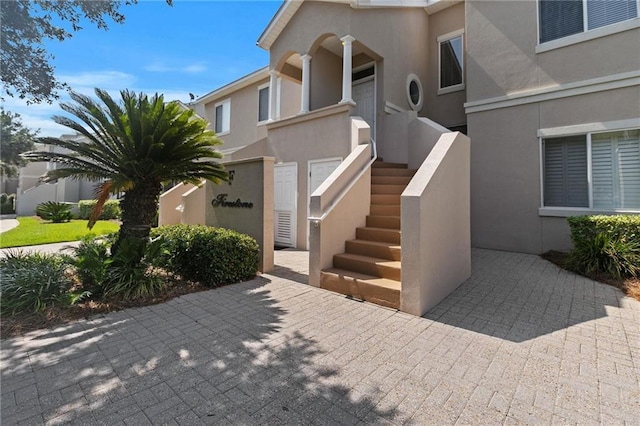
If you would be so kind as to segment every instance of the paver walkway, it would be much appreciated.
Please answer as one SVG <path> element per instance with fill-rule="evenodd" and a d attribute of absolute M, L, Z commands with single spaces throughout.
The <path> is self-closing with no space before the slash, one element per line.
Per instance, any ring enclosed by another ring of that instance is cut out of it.
<path fill-rule="evenodd" d="M 473 277 L 422 319 L 306 286 L 307 252 L 276 251 L 276 271 L 247 283 L 190 295 L 159 305 L 114 313 L 51 330 L 35 332 L 21 338 L 2 341 L 2 424 L 146 424 L 403 424 L 598 424 L 638 424 L 640 417 L 640 303 L 623 296 L 620 291 L 561 270 L 536 256 L 485 250 L 473 250 Z"/>

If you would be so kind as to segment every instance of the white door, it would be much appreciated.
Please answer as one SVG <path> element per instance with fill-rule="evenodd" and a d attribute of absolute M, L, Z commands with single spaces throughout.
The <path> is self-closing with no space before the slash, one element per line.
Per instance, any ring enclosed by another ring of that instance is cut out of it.
<path fill-rule="evenodd" d="M 356 106 L 353 111 L 352 115 L 361 117 L 370 125 L 372 137 L 374 136 L 375 122 L 375 80 L 371 78 L 367 80 L 354 82 L 352 90 L 352 96 Z"/>
<path fill-rule="evenodd" d="M 334 159 L 314 160 L 309 162 L 309 171 L 308 198 L 307 207 L 310 203 L 310 197 L 311 195 L 341 163 L 341 158 L 332 158 Z M 307 243 L 308 245 L 309 225 L 307 222 Z"/>
<path fill-rule="evenodd" d="M 274 242 L 278 245 L 291 247 L 295 247 L 296 243 L 296 210 L 297 188 L 297 163 L 290 164 L 274 165 Z"/>

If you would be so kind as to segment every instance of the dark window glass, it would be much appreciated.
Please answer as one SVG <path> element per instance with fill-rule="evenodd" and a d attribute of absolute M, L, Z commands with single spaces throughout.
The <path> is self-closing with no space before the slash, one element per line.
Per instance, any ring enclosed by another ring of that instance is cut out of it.
<path fill-rule="evenodd" d="M 463 55 L 462 37 L 460 36 L 440 43 L 440 58 L 441 62 L 440 77 L 440 88 L 445 88 L 462 84 L 463 80 L 462 53 Z"/>
<path fill-rule="evenodd" d="M 258 109 L 259 107 L 258 116 L 258 121 L 264 121 L 268 119 L 269 109 L 268 101 L 269 101 L 269 87 L 259 90 L 259 102 Z"/>
<path fill-rule="evenodd" d="M 411 101 L 414 105 L 418 105 L 420 101 L 420 90 L 418 84 L 415 80 L 412 80 L 409 85 L 409 92 Z"/>
<path fill-rule="evenodd" d="M 215 132 L 218 133 L 222 133 L 223 131 L 223 105 L 220 105 L 216 107 L 215 114 Z"/>

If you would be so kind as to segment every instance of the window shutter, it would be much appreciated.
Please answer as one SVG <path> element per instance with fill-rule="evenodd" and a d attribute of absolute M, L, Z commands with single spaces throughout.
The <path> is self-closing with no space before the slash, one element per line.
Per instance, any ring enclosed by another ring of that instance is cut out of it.
<path fill-rule="evenodd" d="M 630 19 L 637 17 L 638 13 L 636 0 L 587 0 L 588 25 L 589 29 L 593 29 Z"/>
<path fill-rule="evenodd" d="M 619 209 L 640 208 L 640 145 L 639 130 L 592 135 L 592 159 L 594 208 L 615 208 Z"/>
<path fill-rule="evenodd" d="M 583 135 L 545 140 L 544 155 L 544 206 L 573 207 L 589 207 L 588 195 L 586 139 Z"/>
<path fill-rule="evenodd" d="M 581 32 L 584 30 L 583 11 L 583 0 L 540 0 L 539 6 L 540 20 L 539 26 L 540 28 L 540 43 L 546 42 Z"/>
<path fill-rule="evenodd" d="M 620 208 L 640 208 L 640 131 L 635 131 L 624 132 L 617 141 L 620 181 L 619 185 L 620 191 Z"/>

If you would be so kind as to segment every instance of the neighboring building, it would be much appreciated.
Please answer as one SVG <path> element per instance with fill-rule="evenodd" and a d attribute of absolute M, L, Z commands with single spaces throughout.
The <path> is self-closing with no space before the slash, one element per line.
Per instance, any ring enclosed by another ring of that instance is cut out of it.
<path fill-rule="evenodd" d="M 33 162 L 20 169 L 18 184 L 16 194 L 16 215 L 21 216 L 27 216 L 34 215 L 38 204 L 49 201 L 76 203 L 82 199 L 95 199 L 95 183 L 84 180 L 78 180 L 70 178 L 60 179 L 50 183 L 44 183 L 44 175 L 57 165 L 52 162 Z M 61 150 L 58 148 L 36 143 L 36 150 Z M 71 140 L 81 140 L 84 136 L 78 135 L 62 135 L 60 139 Z"/>
<path fill-rule="evenodd" d="M 360 116 L 369 126 L 379 155 L 385 162 L 404 163 L 417 174 L 366 169 L 366 176 L 372 175 L 360 204 L 366 205 L 364 215 L 395 217 L 391 219 L 367 219 L 367 228 L 396 228 L 399 234 L 377 244 L 399 252 L 386 255 L 398 265 L 375 263 L 368 274 L 384 278 L 386 269 L 395 269 L 390 280 L 401 281 L 399 303 L 386 303 L 417 314 L 445 295 L 423 290 L 418 308 L 404 295 L 414 274 L 428 258 L 442 256 L 441 263 L 460 252 L 461 262 L 446 266 L 463 271 L 454 281 L 468 272 L 465 223 L 470 218 L 471 246 L 534 253 L 571 248 L 566 217 L 577 214 L 631 212 L 640 214 L 640 25 L 638 0 L 604 1 L 544 1 L 347 0 L 285 1 L 257 42 L 271 54 L 269 66 L 196 100 L 195 110 L 209 119 L 224 143 L 228 162 L 259 156 L 274 156 L 274 228 L 276 244 L 312 250 L 311 283 L 354 295 L 353 290 L 338 289 L 346 276 L 358 286 L 362 279 L 344 274 L 332 284 L 325 254 L 314 252 L 314 228 L 320 221 L 306 218 L 329 211 L 322 198 L 346 180 L 362 140 L 354 132 L 359 124 L 349 117 Z M 470 169 L 470 207 L 463 203 L 469 165 L 462 148 L 457 154 L 442 145 L 445 140 L 464 145 L 463 140 L 447 131 L 462 131 L 471 138 Z M 423 199 L 434 191 L 439 193 L 435 204 L 469 211 L 466 219 L 452 210 L 445 214 Z M 351 239 L 370 231 L 346 234 L 333 247 L 334 254 Z M 440 249 L 425 249 L 425 242 L 438 233 Z M 354 256 L 339 257 L 333 258 L 334 267 L 354 261 Z M 445 170 L 448 177 L 436 185 L 434 176 Z M 406 249 L 414 233 L 421 240 Z M 447 215 L 460 231 L 448 229 Z M 391 202 L 398 209 L 373 207 Z M 407 219 L 422 218 L 409 229 Z M 411 202 L 412 189 L 420 200 Z M 318 272 L 313 263 L 319 257 Z"/>

